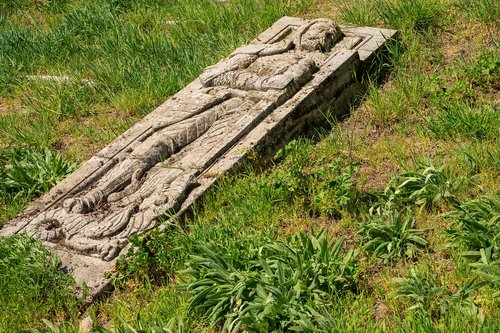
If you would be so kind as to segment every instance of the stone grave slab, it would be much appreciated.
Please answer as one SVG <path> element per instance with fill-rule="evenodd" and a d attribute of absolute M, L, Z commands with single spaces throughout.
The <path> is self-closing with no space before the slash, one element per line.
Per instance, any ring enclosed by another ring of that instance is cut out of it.
<path fill-rule="evenodd" d="M 25 233 L 42 241 L 47 248 L 59 255 L 65 268 L 74 276 L 78 284 L 86 284 L 93 297 L 110 287 L 103 273 L 111 271 L 118 256 L 126 251 L 130 236 L 143 233 L 158 226 L 160 220 L 185 213 L 218 178 L 236 168 L 250 156 L 266 157 L 302 131 L 320 126 L 324 123 L 324 110 L 328 109 L 337 115 L 345 111 L 349 103 L 362 87 L 357 80 L 375 60 L 377 54 L 389 40 L 397 38 L 397 31 L 373 28 L 341 27 L 326 19 L 308 20 L 284 16 L 249 44 L 239 48 L 217 64 L 209 67 L 194 81 L 112 142 L 0 230 L 2 236 Z"/>

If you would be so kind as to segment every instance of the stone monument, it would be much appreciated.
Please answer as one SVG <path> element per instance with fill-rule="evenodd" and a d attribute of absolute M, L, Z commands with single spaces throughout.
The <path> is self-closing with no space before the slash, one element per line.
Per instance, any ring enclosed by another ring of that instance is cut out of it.
<path fill-rule="evenodd" d="M 103 273 L 111 270 L 118 255 L 126 249 L 129 237 L 157 227 L 159 220 L 184 213 L 221 175 L 234 169 L 250 154 L 264 157 L 300 132 L 324 123 L 323 112 L 328 109 L 338 115 L 346 110 L 349 101 L 359 92 L 361 85 L 357 80 L 375 60 L 376 53 L 384 47 L 388 40 L 396 38 L 397 31 L 369 28 L 339 27 L 329 20 L 321 19 L 308 21 L 285 16 L 249 44 L 239 48 L 219 63 L 209 67 L 192 83 L 172 97 L 110 144 L 0 230 L 0 235 L 7 236 L 23 232 L 41 240 L 45 246 L 59 255 L 62 262 L 79 283 L 86 283 L 93 297 L 110 286 Z"/>

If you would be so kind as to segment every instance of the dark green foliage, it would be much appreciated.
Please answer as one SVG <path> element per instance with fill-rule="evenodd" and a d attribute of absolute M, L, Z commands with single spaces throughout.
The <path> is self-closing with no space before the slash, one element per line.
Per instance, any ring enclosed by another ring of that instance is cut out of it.
<path fill-rule="evenodd" d="M 73 296 L 74 283 L 71 277 L 58 269 L 59 265 L 58 259 L 47 251 L 39 242 L 24 236 L 13 236 L 9 238 L 0 238 L 0 289 L 0 332 L 14 332 L 45 317 L 52 314 L 64 315 L 67 311 L 76 311 L 76 302 Z"/>
<path fill-rule="evenodd" d="M 380 215 L 371 216 L 369 220 L 363 224 L 358 232 L 362 236 L 363 242 L 363 250 L 372 255 L 386 262 L 390 262 L 395 258 L 415 258 L 418 253 L 427 247 L 430 243 L 424 238 L 425 231 L 420 229 L 415 229 L 415 218 L 408 209 L 399 212 L 394 210 L 389 211 L 385 211 Z"/>
<path fill-rule="evenodd" d="M 436 274 L 426 266 L 421 266 L 416 269 L 410 269 L 406 277 L 393 279 L 393 282 L 396 287 L 394 294 L 395 300 L 400 299 L 405 301 L 407 311 L 417 311 L 427 315 L 431 318 L 437 319 L 446 315 L 451 311 L 459 309 L 468 314 L 477 314 L 479 310 L 473 301 L 473 293 L 477 290 L 479 286 L 474 279 L 469 281 L 458 287 L 456 291 L 452 292 L 449 288 L 442 286 Z"/>
<path fill-rule="evenodd" d="M 446 214 L 452 221 L 453 229 L 447 231 L 448 234 L 452 241 L 452 245 L 466 250 L 462 255 L 476 261 L 482 261 L 486 263 L 500 259 L 499 257 L 500 245 L 500 203 L 497 196 L 493 195 L 489 196 L 483 196 L 460 205 L 456 205 L 455 209 Z"/>
<path fill-rule="evenodd" d="M 393 178 L 388 186 L 383 193 L 379 195 L 380 199 L 370 210 L 372 213 L 380 215 L 385 209 L 389 210 L 410 204 L 414 204 L 422 208 L 431 209 L 435 208 L 442 202 L 455 202 L 456 198 L 456 194 L 463 184 L 461 180 L 456 178 L 446 171 L 444 165 L 440 167 L 436 167 L 431 163 L 422 163 L 413 171 L 407 171 Z"/>
<path fill-rule="evenodd" d="M 60 154 L 53 152 L 48 149 L 41 151 L 14 149 L 0 151 L 0 211 L 10 217 L 15 215 L 34 197 L 46 192 L 54 185 L 76 169 L 77 165 L 64 160 Z M 6 207 L 2 207 L 5 203 Z"/>
<path fill-rule="evenodd" d="M 262 246 L 248 246 L 249 241 L 244 238 L 240 240 L 234 240 L 235 245 L 241 244 L 245 246 L 236 246 L 243 257 L 235 258 L 233 253 L 213 243 L 198 245 L 198 255 L 193 255 L 188 262 L 189 268 L 183 272 L 191 276 L 193 280 L 185 284 L 185 288 L 192 294 L 189 307 L 206 315 L 214 325 L 221 323 L 224 331 L 236 332 L 243 327 L 251 331 L 266 332 L 289 329 L 303 314 L 307 314 L 307 306 L 324 304 L 333 295 L 343 294 L 356 289 L 355 279 L 357 272 L 353 252 L 345 253 L 341 251 L 343 243 L 342 238 L 336 242 L 328 239 L 323 231 L 314 236 L 301 233 L 282 241 L 267 240 Z"/>
<path fill-rule="evenodd" d="M 2 168 L 0 172 L 0 192 L 7 195 L 31 197 L 47 192 L 50 188 L 67 175 L 75 170 L 78 165 L 65 161 L 61 155 L 46 149 L 41 152 L 30 150 L 21 150 L 15 149 L 5 151 L 0 154 L 0 161 Z"/>

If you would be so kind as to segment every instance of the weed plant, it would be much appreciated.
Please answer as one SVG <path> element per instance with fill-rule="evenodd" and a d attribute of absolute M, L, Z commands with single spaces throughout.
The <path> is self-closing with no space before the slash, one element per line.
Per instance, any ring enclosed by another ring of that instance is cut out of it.
<path fill-rule="evenodd" d="M 268 178 L 275 179 L 272 185 L 284 199 L 281 200 L 291 202 L 303 212 L 308 212 L 310 216 L 340 217 L 343 211 L 348 211 L 352 212 L 356 210 L 356 204 L 359 199 L 352 177 L 359 163 L 351 163 L 346 165 L 342 158 L 337 158 L 330 161 L 325 157 L 317 161 L 311 166 L 310 160 L 312 156 L 307 149 L 312 142 L 303 143 L 295 140 L 288 144 L 275 155 L 276 160 L 285 159 L 282 166 Z"/>
<path fill-rule="evenodd" d="M 417 167 L 415 171 L 407 171 L 393 178 L 383 193 L 379 194 L 380 200 L 369 209 L 372 214 L 382 215 L 385 209 L 392 210 L 409 204 L 413 204 L 424 209 L 434 209 L 442 202 L 447 202 L 451 203 L 456 202 L 456 196 L 460 189 L 463 185 L 463 181 L 452 176 L 449 172 L 445 170 L 445 165 L 436 168 L 432 163 L 428 164 L 423 163 Z"/>
<path fill-rule="evenodd" d="M 478 198 L 457 206 L 455 209 L 446 214 L 452 221 L 453 229 L 447 231 L 452 242 L 451 245 L 466 250 L 462 255 L 475 261 L 482 261 L 486 264 L 493 261 L 499 260 L 500 240 L 500 203 L 497 196 L 491 195 Z"/>
<path fill-rule="evenodd" d="M 446 69 L 445 76 L 431 76 L 433 91 L 429 94 L 433 110 L 432 116 L 426 119 L 428 129 L 440 139 L 453 138 L 466 138 L 480 140 L 491 140 L 497 138 L 500 134 L 497 124 L 500 120 L 498 105 L 490 100 L 482 100 L 481 95 L 485 92 L 497 91 L 500 72 L 500 63 L 498 59 L 498 52 L 488 51 L 481 51 L 473 61 L 460 61 L 457 68 Z M 453 80 L 451 86 L 446 76 L 452 76 Z"/>
<path fill-rule="evenodd" d="M 40 152 L 32 150 L 11 149 L 0 152 L 0 195 L 2 196 L 5 206 L 9 208 L 7 216 L 14 216 L 30 199 L 48 191 L 54 185 L 76 169 L 77 165 L 64 160 L 62 156 L 47 149 Z"/>
<path fill-rule="evenodd" d="M 462 63 L 459 69 L 459 72 L 465 80 L 467 82 L 476 89 L 483 89 L 487 91 L 494 91 L 500 89 L 499 79 L 500 81 L 500 62 L 498 49 L 494 49 L 493 51 L 487 50 L 481 51 L 474 60 L 469 63 Z"/>
<path fill-rule="evenodd" d="M 234 255 L 214 244 L 198 245 L 200 255 L 192 256 L 188 262 L 188 269 L 182 272 L 194 278 L 184 286 L 192 295 L 189 306 L 191 310 L 200 311 L 209 317 L 213 326 L 222 322 L 222 331 L 236 332 L 242 329 L 253 331 L 270 331 L 290 329 L 300 321 L 302 316 L 307 316 L 307 306 L 313 307 L 323 304 L 334 294 L 339 295 L 356 289 L 356 266 L 353 252 L 341 253 L 343 240 L 334 241 L 328 239 L 323 231 L 315 235 L 298 234 L 283 241 L 266 241 L 261 247 L 251 247 L 238 245 L 243 240 L 235 240 L 236 247 L 246 250 L 244 258 L 235 258 Z"/>
<path fill-rule="evenodd" d="M 422 312 L 431 318 L 435 319 L 445 316 L 450 311 L 458 309 L 462 310 L 467 314 L 478 314 L 478 309 L 474 302 L 473 293 L 478 289 L 479 285 L 475 283 L 474 279 L 461 286 L 454 292 L 447 288 L 442 286 L 437 275 L 426 265 L 422 265 L 414 269 L 412 268 L 404 278 L 396 278 L 392 280 L 396 287 L 393 295 L 396 300 L 400 299 L 406 301 L 406 311 L 415 311 Z"/>
<path fill-rule="evenodd" d="M 476 103 L 483 104 L 489 104 L 480 97 L 485 93 L 490 93 L 499 89 L 498 82 L 500 78 L 500 62 L 498 56 L 498 50 L 484 50 L 478 52 L 473 59 L 458 59 L 455 66 L 444 69 L 442 74 L 439 75 L 433 74 L 429 77 L 430 81 L 429 86 L 432 87 L 432 93 L 428 95 L 435 106 L 443 108 L 448 105 L 461 104 L 465 104 L 475 108 Z"/>
<path fill-rule="evenodd" d="M 48 191 L 52 186 L 76 169 L 76 164 L 65 161 L 61 155 L 47 149 L 41 152 L 26 150 L 10 150 L 6 151 L 2 154 L 3 160 L 3 165 L 2 172 L 0 176 L 0 190 L 6 194 L 18 195 L 32 197 Z"/>
<path fill-rule="evenodd" d="M 429 243 L 425 238 L 425 230 L 415 229 L 415 218 L 410 210 L 407 209 L 399 212 L 395 210 L 386 211 L 379 215 L 372 216 L 367 222 L 362 224 L 358 232 L 362 236 L 363 244 L 363 250 L 372 255 L 382 260 L 386 263 L 391 261 L 396 258 L 407 258 L 412 259 L 416 257 L 419 252 L 428 247 Z"/>

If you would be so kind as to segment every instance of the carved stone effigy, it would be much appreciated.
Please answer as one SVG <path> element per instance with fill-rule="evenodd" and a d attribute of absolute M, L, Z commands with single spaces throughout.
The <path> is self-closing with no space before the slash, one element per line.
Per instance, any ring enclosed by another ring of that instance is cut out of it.
<path fill-rule="evenodd" d="M 108 284 L 102 273 L 111 270 L 118 255 L 124 251 L 131 235 L 142 233 L 157 226 L 160 219 L 187 211 L 198 197 L 223 174 L 234 168 L 251 153 L 257 155 L 272 151 L 301 131 L 321 124 L 324 120 L 323 111 L 328 109 L 337 114 L 342 112 L 361 87 L 356 78 L 374 61 L 376 52 L 390 39 L 395 38 L 396 31 L 383 29 L 340 27 L 325 19 L 308 21 L 284 16 L 250 44 L 239 48 L 219 63 L 206 69 L 200 77 L 167 101 L 97 154 L 3 228 L 0 235 L 24 233 L 39 239 L 50 249 L 59 255 L 63 263 L 79 283 L 87 283 L 91 294 L 96 294 Z"/>

